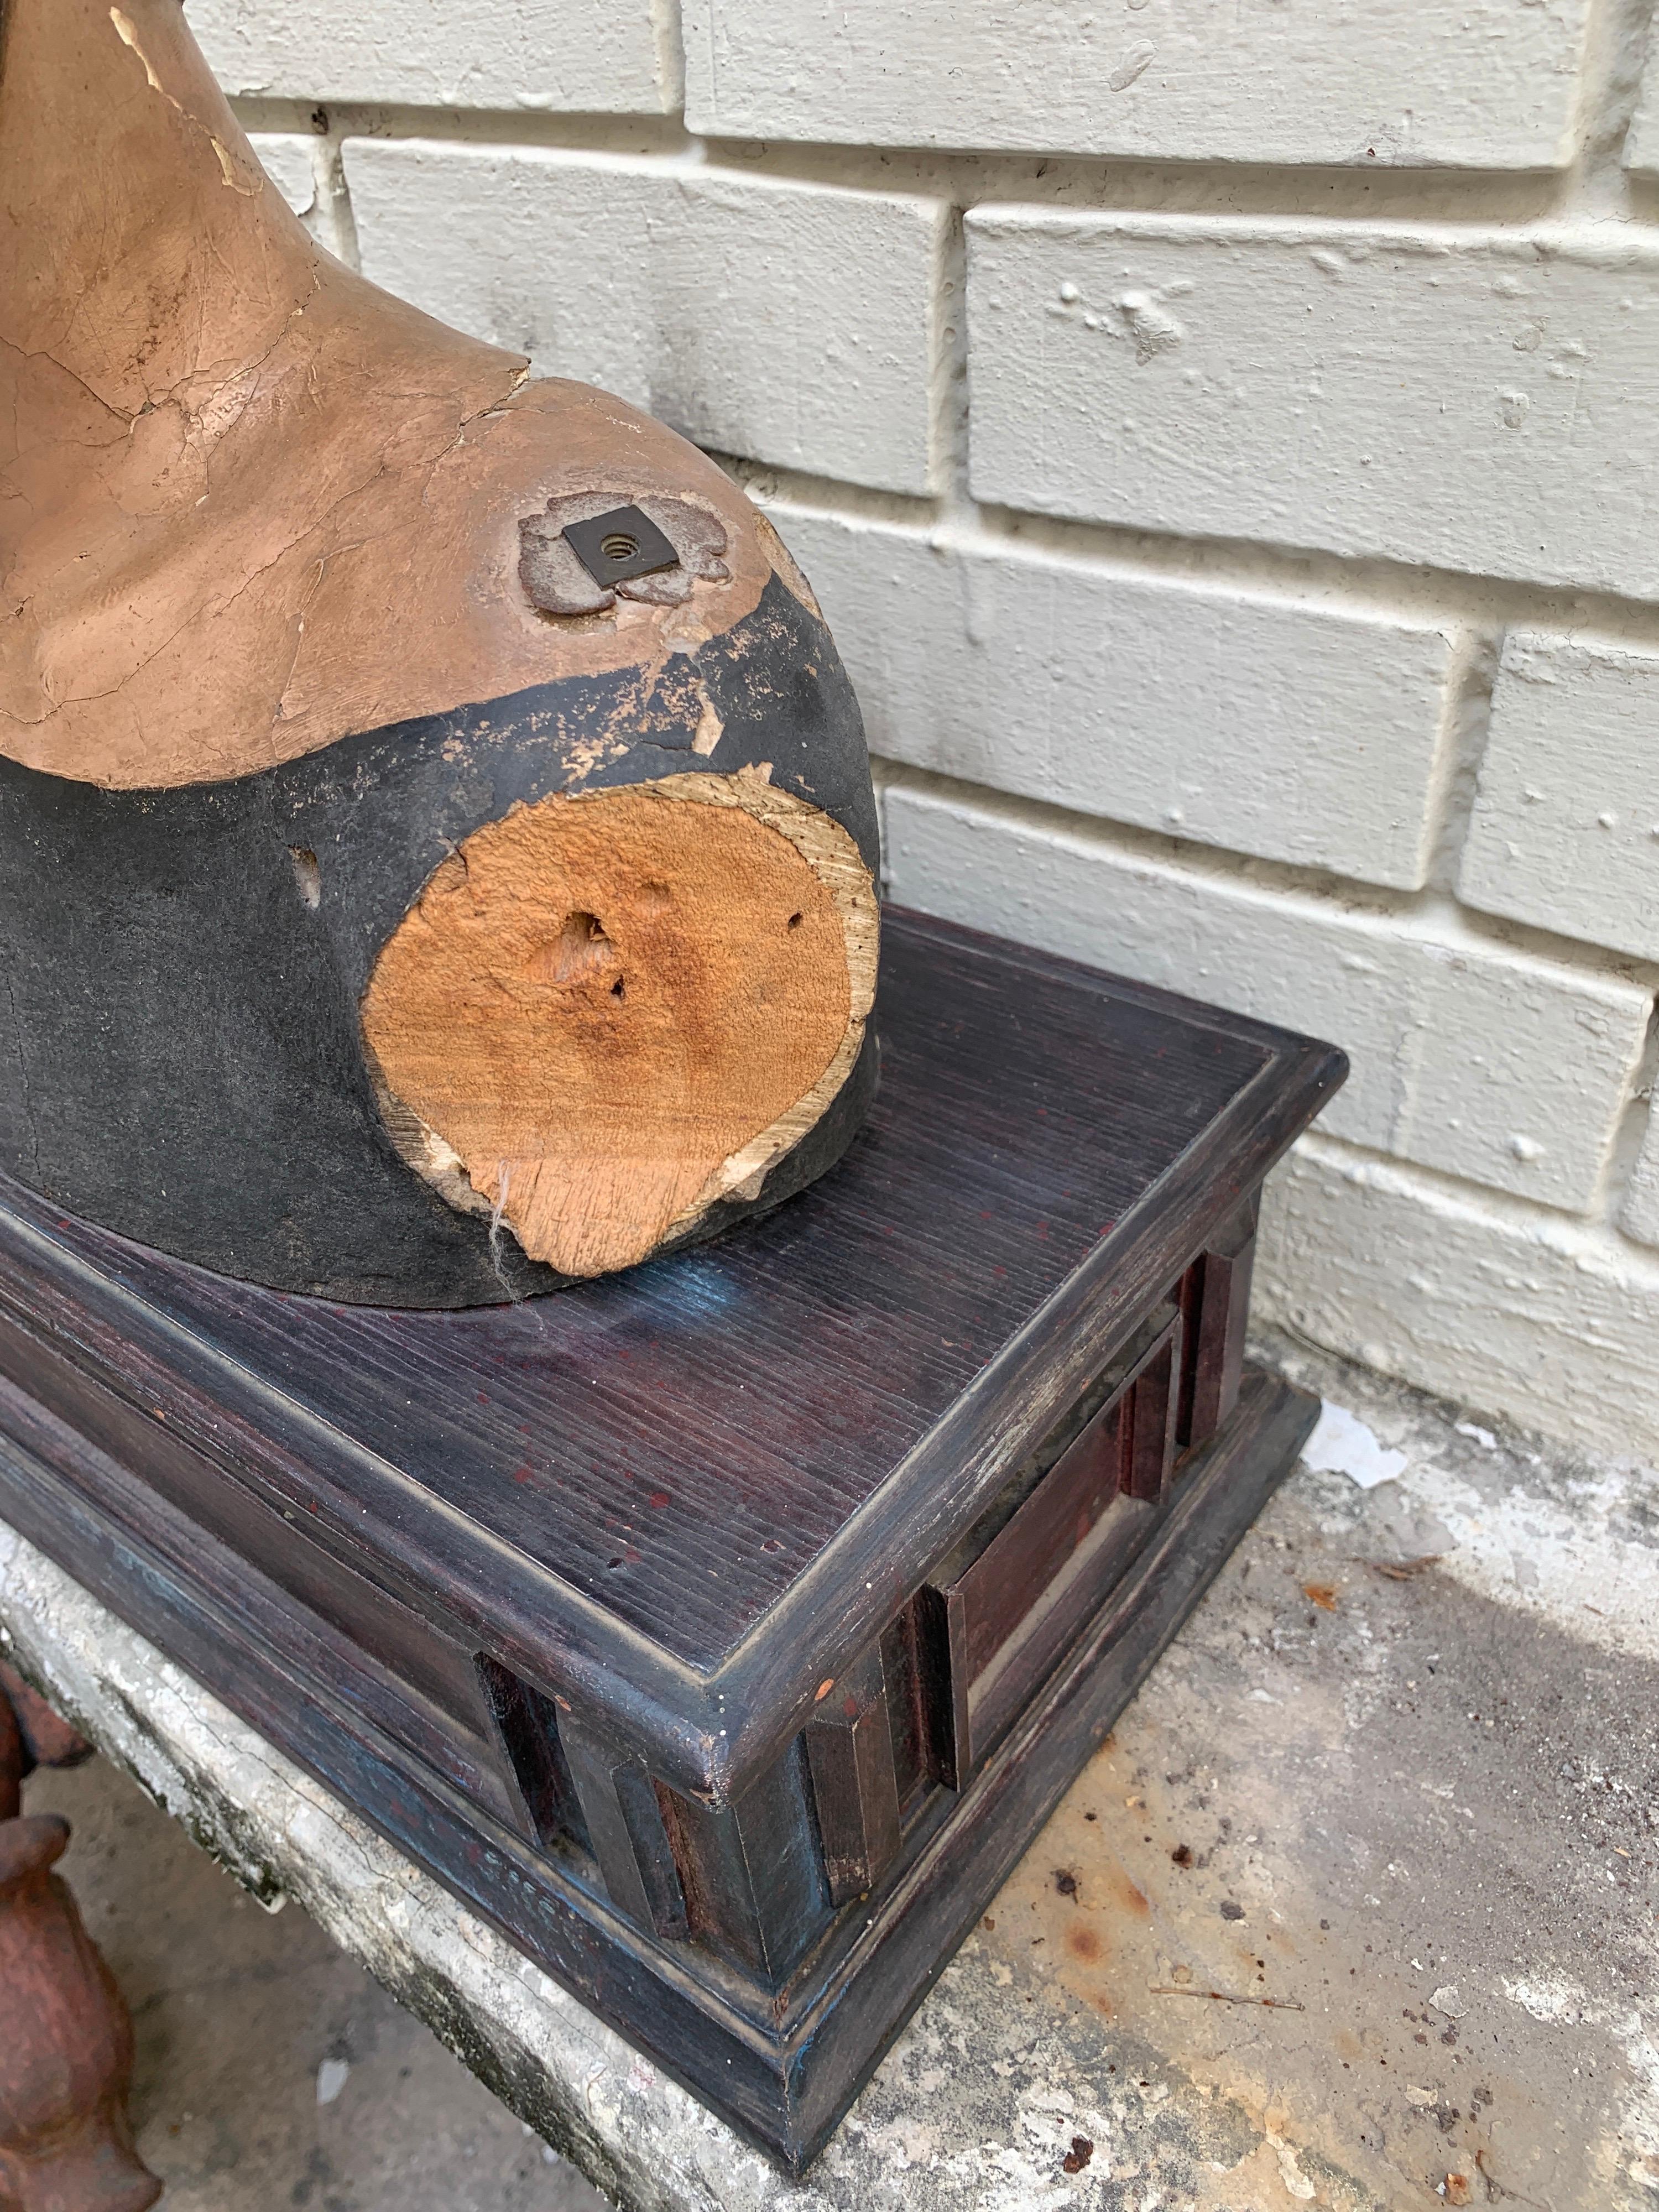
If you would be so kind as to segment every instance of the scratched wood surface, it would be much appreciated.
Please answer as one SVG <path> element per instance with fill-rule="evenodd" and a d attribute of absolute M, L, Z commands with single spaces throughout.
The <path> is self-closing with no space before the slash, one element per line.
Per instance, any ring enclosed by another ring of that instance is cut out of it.
<path fill-rule="evenodd" d="M 1239 1374 L 1255 1200 L 1264 1174 L 1343 1076 L 1332 1048 L 947 925 L 892 915 L 878 1016 L 886 1066 L 875 1112 L 838 1170 L 773 1215 L 692 1253 L 516 1307 L 436 1315 L 328 1305 L 216 1278 L 0 1190 L 0 1510 L 587 2002 L 799 2172 L 1291 1459 L 1314 1407 L 1284 1383 Z M 1111 1402 L 1120 1493 L 1071 1447 Z M 970 1652 L 971 1568 L 990 1547 L 998 1558 L 995 1615 Z"/>
<path fill-rule="evenodd" d="M 233 1283 L 66 1220 L 54 1234 L 235 1360 L 251 1366 L 495 1535 L 695 1665 L 708 1666 L 763 1615 L 998 1352 L 1274 1058 L 1279 1036 L 1082 969 L 899 916 L 887 930 L 879 1018 L 884 1071 L 874 1112 L 842 1166 L 775 1215 L 706 1249 L 518 1306 L 445 1315 L 331 1306 Z"/>

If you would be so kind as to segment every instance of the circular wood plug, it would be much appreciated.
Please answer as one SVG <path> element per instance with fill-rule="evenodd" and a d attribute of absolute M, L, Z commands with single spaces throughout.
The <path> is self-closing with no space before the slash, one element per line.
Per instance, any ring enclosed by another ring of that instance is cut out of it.
<path fill-rule="evenodd" d="M 537 801 L 475 831 L 437 871 L 379 955 L 362 1005 L 362 1026 L 386 1123 L 404 1157 L 453 1203 L 508 1227 L 527 1255 L 574 1277 L 630 1266 L 678 1237 L 725 1196 L 757 1194 L 767 1171 L 811 1126 L 844 1082 L 860 1047 L 873 994 L 877 927 L 874 893 L 853 840 L 830 817 L 756 775 L 702 774 Z"/>

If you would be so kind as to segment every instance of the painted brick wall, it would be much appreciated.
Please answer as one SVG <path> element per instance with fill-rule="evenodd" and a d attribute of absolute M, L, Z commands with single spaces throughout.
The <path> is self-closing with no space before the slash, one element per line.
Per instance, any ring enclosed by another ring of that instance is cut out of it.
<path fill-rule="evenodd" d="M 1659 1451 L 1659 1127 L 1651 1127 L 1659 951 L 1659 74 L 1645 0 L 214 0 L 186 4 L 276 180 L 324 244 L 437 314 L 644 404 L 720 455 L 768 507 L 818 587 L 861 694 L 883 786 L 888 878 L 898 898 L 1339 1039 L 1354 1059 L 1351 1088 L 1276 1180 L 1264 1237 L 1263 1309 L 1304 1334 L 1474 1404 L 1601 1447 Z"/>

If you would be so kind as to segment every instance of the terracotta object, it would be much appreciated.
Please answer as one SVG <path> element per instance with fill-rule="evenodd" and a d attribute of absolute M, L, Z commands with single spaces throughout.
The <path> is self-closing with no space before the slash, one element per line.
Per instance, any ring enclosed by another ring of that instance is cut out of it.
<path fill-rule="evenodd" d="M 455 333 L 350 274 L 315 246 L 263 175 L 172 0 L 5 0 L 0 47 L 0 823 L 9 999 L 0 1027 L 0 1167 L 70 1210 L 224 1272 L 338 1297 L 413 1305 L 492 1301 L 627 1265 L 784 1198 L 841 1156 L 874 1086 L 875 817 L 858 708 L 809 588 L 763 516 L 705 456 L 623 404 Z M 568 958 L 576 942 L 611 946 L 606 963 Z"/>
<path fill-rule="evenodd" d="M 0 1824 L 10 1823 L 21 1814 L 21 1785 L 28 1761 L 19 1726 L 12 1707 L 3 1692 L 0 1690 Z"/>
<path fill-rule="evenodd" d="M 18 1686 L 22 1726 L 6 1685 L 0 1685 L 0 2212 L 141 2212 L 161 2197 L 162 2185 L 137 2159 L 125 2107 L 133 2057 L 131 2024 L 120 1994 L 82 1924 L 70 1890 L 52 1870 L 69 1841 L 69 1826 L 57 1816 L 18 1817 L 19 1784 L 31 1764 L 76 1762 L 89 1748 L 7 1668 L 6 1682 Z"/>
<path fill-rule="evenodd" d="M 20 1778 L 38 1765 L 62 1768 L 80 1765 L 94 1755 L 94 1747 L 47 1704 L 13 1668 L 0 1661 L 0 1714 L 8 1707 L 19 1737 Z M 4 1773 L 7 1760 L 3 1747 L 0 1744 L 0 1777 Z M 10 1816 L 0 1808 L 0 1818 Z"/>

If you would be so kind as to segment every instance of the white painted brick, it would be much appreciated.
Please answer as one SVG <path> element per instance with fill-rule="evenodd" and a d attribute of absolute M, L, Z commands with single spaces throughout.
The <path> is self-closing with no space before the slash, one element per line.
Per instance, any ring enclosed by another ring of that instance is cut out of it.
<path fill-rule="evenodd" d="M 318 244 L 337 256 L 341 253 L 337 192 L 329 186 L 326 170 L 319 168 L 321 143 L 316 137 L 299 133 L 255 133 L 249 134 L 252 149 L 269 177 Z"/>
<path fill-rule="evenodd" d="M 1650 1108 L 1646 1139 L 1629 1184 L 1620 1222 L 1626 1232 L 1644 1243 L 1659 1248 L 1659 1110 Z"/>
<path fill-rule="evenodd" d="M 1003 206 L 969 215 L 972 484 L 980 497 L 1015 507 L 1202 537 L 1233 537 L 1659 597 L 1659 533 L 1652 529 L 1650 487 L 1659 464 L 1659 410 L 1652 404 L 1653 363 L 1659 359 L 1659 260 L 1649 248 L 1610 243 L 1601 265 L 1516 233 L 1146 216 L 1131 219 Z"/>
<path fill-rule="evenodd" d="M 971 148 L 1022 149 L 1170 160 L 1549 167 L 1566 160 L 1583 0 L 1322 0 L 1318 5 L 1238 5 L 1238 0 L 1071 1 L 839 0 L 684 0 L 688 116 L 692 128 L 717 135 Z"/>
<path fill-rule="evenodd" d="M 1316 1140 L 1299 1148 L 1269 1181 L 1257 1254 L 1255 1318 L 1287 1324 L 1317 1341 L 1425 1387 L 1590 1449 L 1652 1456 L 1659 1437 L 1659 1267 L 1603 1231 L 1546 1217 L 1507 1217 L 1388 1163 L 1344 1154 Z"/>
<path fill-rule="evenodd" d="M 678 108 L 682 91 L 679 43 L 671 0 L 356 0 L 348 7 L 321 0 L 189 0 L 188 20 L 222 83 L 231 94 L 424 106 L 592 112 L 665 112 Z"/>
<path fill-rule="evenodd" d="M 1624 160 L 1630 170 L 1651 177 L 1659 173 L 1659 40 L 1653 40 L 1648 24 L 1643 23 L 1638 34 L 1644 39 L 1646 51 L 1638 103 L 1625 140 Z"/>
<path fill-rule="evenodd" d="M 907 493 L 927 489 L 933 287 L 946 211 L 931 198 L 866 193 L 628 157 L 349 138 L 343 152 L 364 273 L 447 321 L 531 356 L 538 372 L 590 380 L 648 410 L 703 446 Z"/>
<path fill-rule="evenodd" d="M 1441 630 L 1403 618 L 1343 611 L 1241 590 L 1194 586 L 985 541 L 953 544 L 914 529 L 773 503 L 769 511 L 813 581 L 860 695 L 872 748 L 885 757 L 1185 838 L 1392 885 L 1419 885 L 1428 859 L 1427 813 L 1451 647 Z"/>
<path fill-rule="evenodd" d="M 251 145 L 263 168 L 296 215 L 304 222 L 315 217 L 319 197 L 313 161 L 313 139 L 298 133 L 252 133 L 250 137 Z"/>
<path fill-rule="evenodd" d="M 1496 947 L 1447 939 L 1418 918 L 1366 913 L 1126 854 L 1103 842 L 897 785 L 884 793 L 885 860 L 891 896 L 906 903 L 1335 1042 L 1352 1055 L 1352 1075 L 1321 1122 L 1335 1135 L 1556 1207 L 1589 1205 L 1646 1030 L 1648 997 L 1636 987 Z"/>
<path fill-rule="evenodd" d="M 1659 957 L 1659 656 L 1607 647 L 1581 646 L 1565 637 L 1514 632 L 1506 641 L 1492 702 L 1491 728 L 1460 879 L 1460 895 L 1474 906 L 1650 960 Z"/>

